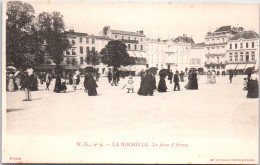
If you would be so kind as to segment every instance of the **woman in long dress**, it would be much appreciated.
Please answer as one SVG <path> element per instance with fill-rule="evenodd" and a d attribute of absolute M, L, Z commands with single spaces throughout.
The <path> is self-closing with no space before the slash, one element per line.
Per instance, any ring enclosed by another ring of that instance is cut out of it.
<path fill-rule="evenodd" d="M 212 75 L 211 71 L 208 71 L 207 74 L 207 83 L 211 83 L 211 75 Z"/>
<path fill-rule="evenodd" d="M 166 77 L 160 76 L 160 80 L 158 86 L 158 92 L 166 92 L 167 88 L 165 78 Z"/>
<path fill-rule="evenodd" d="M 61 83 L 61 77 L 59 73 L 56 78 L 54 90 L 54 92 L 58 93 L 61 92 L 62 88 Z"/>
<path fill-rule="evenodd" d="M 259 93 L 258 93 L 259 91 L 258 80 L 257 76 L 258 78 L 257 74 L 252 74 L 249 79 L 247 85 L 248 92 L 247 94 L 247 98 L 257 98 L 259 97 Z"/>
<path fill-rule="evenodd" d="M 188 82 L 186 86 L 185 87 L 186 89 L 191 90 L 197 90 L 198 88 L 198 84 L 197 73 L 195 71 L 191 71 L 188 76 L 189 81 Z"/>
<path fill-rule="evenodd" d="M 85 79 L 84 84 L 85 90 L 89 91 L 88 92 L 88 96 L 95 96 L 97 95 L 97 91 L 96 89 L 98 86 L 92 74 L 90 73 L 89 73 L 85 75 Z"/>
<path fill-rule="evenodd" d="M 211 77 L 211 82 L 212 84 L 216 83 L 216 75 L 215 71 L 213 71 Z"/>
<path fill-rule="evenodd" d="M 14 76 L 15 75 L 11 74 L 8 76 L 8 91 L 15 91 L 15 87 Z"/>

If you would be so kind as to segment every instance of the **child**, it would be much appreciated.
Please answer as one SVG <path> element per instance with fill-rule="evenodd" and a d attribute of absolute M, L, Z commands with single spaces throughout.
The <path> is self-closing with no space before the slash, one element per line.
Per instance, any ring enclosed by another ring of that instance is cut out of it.
<path fill-rule="evenodd" d="M 131 75 L 128 80 L 127 85 L 128 92 L 127 92 L 128 94 L 131 89 L 133 94 L 134 92 L 134 88 L 133 84 L 134 84 L 133 78 Z"/>

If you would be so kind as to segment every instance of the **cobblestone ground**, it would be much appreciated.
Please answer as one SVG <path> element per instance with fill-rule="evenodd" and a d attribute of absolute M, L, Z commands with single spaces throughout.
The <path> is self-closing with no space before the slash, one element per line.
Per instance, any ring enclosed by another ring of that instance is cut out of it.
<path fill-rule="evenodd" d="M 217 77 L 217 84 L 206 84 L 206 76 L 199 76 L 199 90 L 187 90 L 183 88 L 187 82 L 180 83 L 181 91 L 173 92 L 173 86 L 167 79 L 168 93 L 162 93 L 155 92 L 154 96 L 140 96 L 136 93 L 140 85 L 140 77 L 134 77 L 135 84 L 135 93 L 127 93 L 127 89 L 122 89 L 127 79 L 121 79 L 118 87 L 109 85 L 105 77 L 101 77 L 97 87 L 98 96 L 90 98 L 80 85 L 75 92 L 70 85 L 66 93 L 54 93 L 53 91 L 55 80 L 53 80 L 50 87 L 50 91 L 45 91 L 45 84 L 39 86 L 39 91 L 32 92 L 33 101 L 29 102 L 22 101 L 25 97 L 23 91 L 7 92 L 7 112 L 6 116 L 7 132 L 10 135 L 73 135 L 77 136 L 98 135 L 115 135 L 126 136 L 130 135 L 151 136 L 165 136 L 224 137 L 258 137 L 258 99 L 246 99 L 247 91 L 243 91 L 243 78 L 246 76 L 238 76 L 233 78 L 233 84 L 229 83 L 228 76 L 224 77 Z M 159 80 L 157 76 L 157 84 Z"/>

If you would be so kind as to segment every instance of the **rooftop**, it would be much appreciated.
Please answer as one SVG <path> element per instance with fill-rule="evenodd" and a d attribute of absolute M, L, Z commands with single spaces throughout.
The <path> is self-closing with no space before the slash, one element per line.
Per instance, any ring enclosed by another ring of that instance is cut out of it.
<path fill-rule="evenodd" d="M 237 40 L 241 38 L 246 39 L 251 39 L 255 38 L 255 39 L 259 38 L 259 35 L 255 32 L 251 30 L 249 31 L 244 31 L 240 32 L 230 39 L 231 40 Z"/>
<path fill-rule="evenodd" d="M 113 29 L 109 30 L 112 32 L 110 33 L 116 34 L 129 35 L 136 36 L 145 37 L 145 35 L 140 32 L 132 32 L 117 30 L 111 30 Z"/>

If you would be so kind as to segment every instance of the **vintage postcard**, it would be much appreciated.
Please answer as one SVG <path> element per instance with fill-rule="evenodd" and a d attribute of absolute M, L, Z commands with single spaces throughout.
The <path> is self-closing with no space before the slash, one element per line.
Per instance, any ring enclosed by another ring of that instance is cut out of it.
<path fill-rule="evenodd" d="M 259 152 L 259 113 L 258 109 L 259 87 L 259 3 L 240 3 L 150 2 L 46 1 L 4 1 L 2 17 L 2 147 L 2 163 L 113 163 L 208 164 L 257 164 Z"/>

